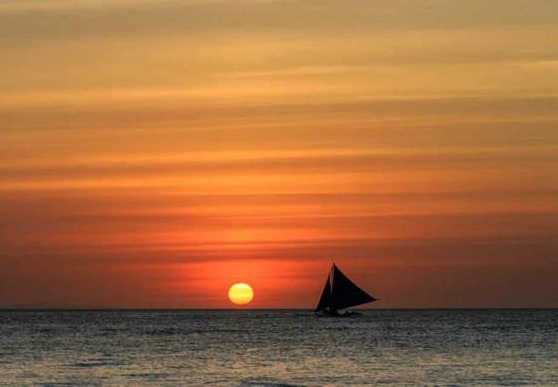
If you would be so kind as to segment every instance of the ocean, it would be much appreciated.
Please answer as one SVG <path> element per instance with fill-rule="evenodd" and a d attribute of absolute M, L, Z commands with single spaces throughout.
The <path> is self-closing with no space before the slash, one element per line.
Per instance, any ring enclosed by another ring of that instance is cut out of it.
<path fill-rule="evenodd" d="M 308 310 L 83 310 L 76 311 L 14 310 L 0 311 L 0 385 L 64 386 L 68 385 L 113 386 L 161 385 L 166 386 L 445 386 L 558 386 L 558 310 L 390 310 L 361 310 L 362 315 L 348 318 L 317 318 Z"/>

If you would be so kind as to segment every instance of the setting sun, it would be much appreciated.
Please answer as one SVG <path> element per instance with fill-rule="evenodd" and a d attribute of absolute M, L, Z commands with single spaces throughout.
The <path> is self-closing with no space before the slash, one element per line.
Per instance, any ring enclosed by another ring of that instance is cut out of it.
<path fill-rule="evenodd" d="M 236 283 L 230 287 L 228 294 L 230 300 L 235 304 L 240 305 L 244 305 L 249 303 L 253 299 L 254 293 L 250 285 L 243 283 Z"/>

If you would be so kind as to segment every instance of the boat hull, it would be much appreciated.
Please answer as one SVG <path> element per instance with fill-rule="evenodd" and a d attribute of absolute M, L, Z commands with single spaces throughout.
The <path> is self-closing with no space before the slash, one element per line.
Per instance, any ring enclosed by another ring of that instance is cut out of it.
<path fill-rule="evenodd" d="M 316 316 L 319 317 L 350 317 L 359 316 L 362 314 L 361 313 L 354 311 L 348 310 L 344 310 L 346 311 L 336 311 L 328 312 L 324 311 L 316 312 Z"/>

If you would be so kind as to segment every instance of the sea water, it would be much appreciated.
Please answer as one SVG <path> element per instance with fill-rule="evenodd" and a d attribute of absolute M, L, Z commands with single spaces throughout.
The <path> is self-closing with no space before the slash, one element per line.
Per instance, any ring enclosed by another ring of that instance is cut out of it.
<path fill-rule="evenodd" d="M 364 310 L 362 315 L 348 318 L 317 318 L 308 310 L 251 310 L 125 311 L 0 311 L 0 385 L 96 385 L 264 386 L 374 386 L 378 385 L 481 386 L 558 385 L 558 310 Z"/>

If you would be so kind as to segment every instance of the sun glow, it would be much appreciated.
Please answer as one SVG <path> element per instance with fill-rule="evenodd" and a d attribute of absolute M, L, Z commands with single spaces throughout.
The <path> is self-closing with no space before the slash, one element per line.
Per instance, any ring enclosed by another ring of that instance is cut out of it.
<path fill-rule="evenodd" d="M 254 293 L 250 285 L 243 283 L 236 283 L 230 287 L 228 294 L 229 298 L 234 304 L 239 305 L 244 305 L 249 303 L 253 299 Z"/>

